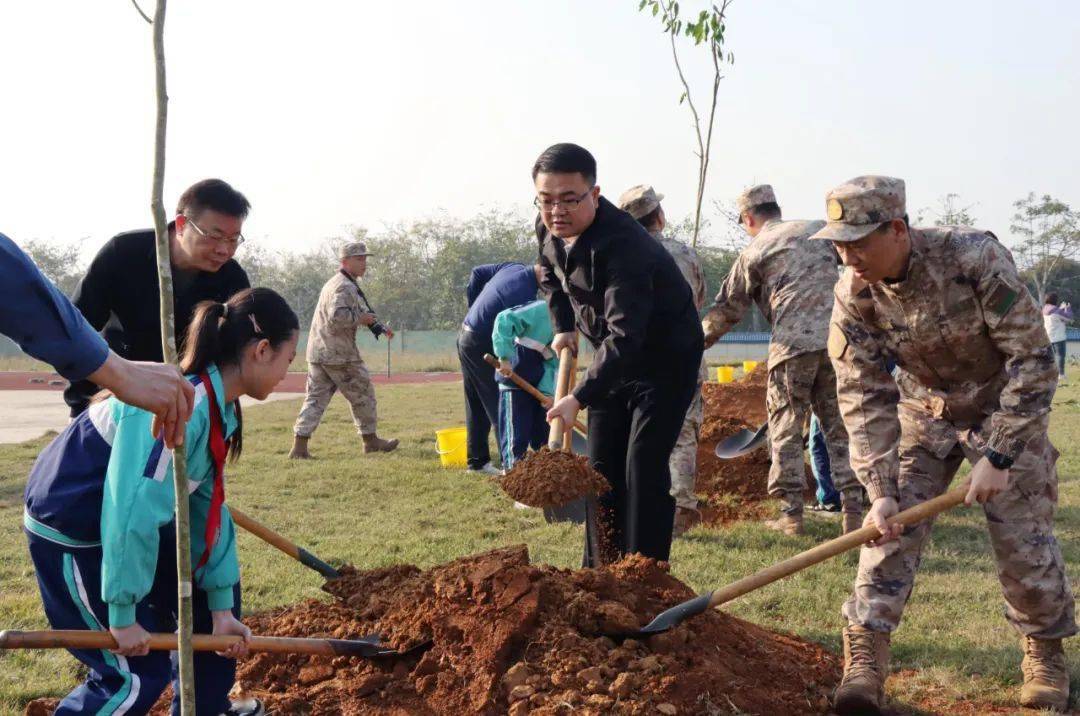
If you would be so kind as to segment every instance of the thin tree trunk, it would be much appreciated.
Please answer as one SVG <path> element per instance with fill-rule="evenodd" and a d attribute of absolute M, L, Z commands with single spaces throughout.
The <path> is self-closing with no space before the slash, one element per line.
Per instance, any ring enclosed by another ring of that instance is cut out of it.
<path fill-rule="evenodd" d="M 153 180 L 151 203 L 155 229 L 160 299 L 160 315 L 163 353 L 166 363 L 178 364 L 175 336 L 174 300 L 168 227 L 162 198 L 165 162 L 167 115 L 168 98 L 166 88 L 166 71 L 164 45 L 164 29 L 166 0 L 157 0 L 153 24 L 153 45 L 155 65 L 156 117 Z M 178 642 L 180 697 L 181 715 L 195 716 L 195 688 L 191 642 L 192 628 L 192 592 L 190 526 L 185 450 L 182 446 L 173 456 L 176 515 L 176 537 L 178 586 Z"/>

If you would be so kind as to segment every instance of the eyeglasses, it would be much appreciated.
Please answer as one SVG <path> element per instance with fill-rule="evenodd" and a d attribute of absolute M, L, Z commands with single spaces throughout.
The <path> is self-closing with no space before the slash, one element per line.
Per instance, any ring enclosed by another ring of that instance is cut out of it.
<path fill-rule="evenodd" d="M 534 198 L 534 206 L 542 211 L 546 213 L 553 213 L 559 206 L 569 212 L 574 212 L 591 192 L 592 187 L 579 196 L 571 198 L 552 200 L 539 197 Z"/>
<path fill-rule="evenodd" d="M 231 237 L 224 236 L 219 234 L 212 234 L 208 233 L 199 227 L 191 218 L 186 215 L 182 215 L 185 219 L 195 230 L 200 236 L 208 240 L 231 248 L 235 248 L 244 243 L 245 239 L 243 235 L 239 233 Z"/>

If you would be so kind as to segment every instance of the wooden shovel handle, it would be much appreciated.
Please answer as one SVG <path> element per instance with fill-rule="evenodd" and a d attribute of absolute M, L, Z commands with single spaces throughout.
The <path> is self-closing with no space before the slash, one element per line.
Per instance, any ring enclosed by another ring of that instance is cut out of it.
<path fill-rule="evenodd" d="M 80 630 L 61 630 L 27 631 L 8 630 L 0 633 L 0 649 L 114 649 L 118 646 L 112 634 L 106 631 Z M 251 652 L 296 653 L 331 656 L 342 656 L 342 645 L 352 643 L 345 640 L 252 636 L 248 647 Z M 242 640 L 240 636 L 196 634 L 192 635 L 192 648 L 196 651 L 223 651 Z M 177 649 L 177 635 L 173 633 L 151 633 L 149 648 L 155 651 L 172 651 Z"/>
<path fill-rule="evenodd" d="M 716 607 L 768 584 L 861 545 L 881 535 L 874 526 L 865 526 L 856 530 L 824 543 L 727 585 L 713 592 L 708 607 Z M 889 520 L 890 524 L 912 525 L 933 517 L 962 503 L 966 496 L 969 487 L 966 483 L 935 498 L 921 503 L 899 513 Z"/>
<path fill-rule="evenodd" d="M 270 545 L 276 548 L 310 568 L 318 572 L 328 579 L 335 579 L 341 576 L 337 570 L 325 562 L 280 534 L 260 523 L 234 507 L 230 505 L 229 510 L 234 523 Z"/>
<path fill-rule="evenodd" d="M 534 386 L 522 378 L 513 370 L 509 370 L 507 376 L 514 384 L 537 400 L 546 408 L 550 408 L 552 402 L 552 398 L 543 394 Z M 491 354 L 484 354 L 484 360 L 498 371 L 500 368 L 499 360 Z M 582 433 L 587 433 L 587 429 L 584 423 L 579 420 L 575 420 L 574 427 Z"/>
<path fill-rule="evenodd" d="M 559 360 L 559 365 L 554 402 L 555 404 L 569 393 L 570 378 L 573 370 L 573 350 L 569 347 L 565 347 L 560 351 Z M 557 418 L 551 422 L 548 445 L 550 450 L 561 450 L 563 442 L 563 436 L 567 431 L 563 419 Z"/>
<path fill-rule="evenodd" d="M 573 391 L 576 384 L 577 372 L 577 357 L 575 354 L 572 359 L 572 366 L 570 372 L 567 392 L 569 393 Z M 568 452 L 573 452 L 572 447 L 572 430 L 566 430 L 563 434 L 562 447 L 563 451 Z M 579 421 L 575 420 L 576 425 Z"/>

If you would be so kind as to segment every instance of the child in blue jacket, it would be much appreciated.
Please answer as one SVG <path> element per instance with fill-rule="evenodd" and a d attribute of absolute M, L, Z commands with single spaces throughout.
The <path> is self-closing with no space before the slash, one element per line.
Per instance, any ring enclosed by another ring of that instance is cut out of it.
<path fill-rule="evenodd" d="M 151 433 L 152 414 L 109 397 L 92 404 L 41 452 L 31 471 L 25 495 L 24 525 L 46 615 L 53 628 L 109 630 L 120 647 L 116 650 L 71 650 L 90 670 L 85 682 L 66 696 L 55 713 L 146 714 L 175 675 L 169 653 L 147 651 L 149 632 L 174 632 L 177 597 L 172 451 Z M 186 340 L 181 368 L 195 387 L 196 402 L 185 435 L 189 491 L 194 623 L 196 633 L 231 634 L 245 639 L 222 654 L 195 653 L 196 713 L 251 716 L 263 710 L 257 701 L 231 703 L 228 696 L 235 678 L 235 657 L 245 655 L 250 631 L 240 620 L 240 578 L 233 524 L 224 501 L 224 464 L 227 453 L 237 459 L 242 447 L 242 421 L 238 400 L 243 394 L 264 400 L 283 377 L 296 353 L 299 321 L 285 301 L 271 289 L 257 288 L 238 292 L 226 303 L 204 302 L 197 307 Z M 180 710 L 174 697 L 173 714 Z"/>

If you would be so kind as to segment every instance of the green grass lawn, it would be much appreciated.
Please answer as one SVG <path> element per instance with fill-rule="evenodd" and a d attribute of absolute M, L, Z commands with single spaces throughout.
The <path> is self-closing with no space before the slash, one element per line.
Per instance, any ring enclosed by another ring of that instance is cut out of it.
<path fill-rule="evenodd" d="M 310 447 L 318 459 L 300 464 L 286 459 L 299 400 L 276 403 L 247 411 L 244 458 L 228 471 L 228 501 L 327 560 L 368 568 L 404 562 L 428 566 L 499 545 L 527 542 L 533 560 L 572 568 L 580 561 L 582 529 L 545 523 L 534 511 L 517 511 L 491 482 L 439 467 L 433 430 L 462 424 L 460 384 L 380 387 L 380 435 L 402 438 L 402 448 L 389 455 L 363 456 L 343 401 L 335 400 Z M 999 589 L 980 511 L 962 510 L 940 519 L 924 559 L 912 601 L 893 643 L 893 667 L 903 673 L 889 682 L 893 698 L 907 704 L 947 704 L 968 701 L 1000 708 L 1016 702 L 1020 675 L 1018 641 L 1003 618 Z M 731 613 L 775 629 L 789 631 L 839 651 L 840 609 L 854 577 L 855 554 L 849 554 L 746 596 L 726 607 Z M 835 535 L 840 523 L 815 517 L 805 538 L 784 538 L 753 523 L 740 523 L 721 530 L 697 529 L 674 545 L 672 572 L 699 590 L 712 589 Z M 42 629 L 45 625 L 21 526 L 21 499 L 26 472 L 45 439 L 0 449 L 0 628 Z M 240 535 L 240 554 L 244 577 L 246 611 L 256 611 L 322 595 L 319 576 L 245 534 Z M 1051 433 L 1060 450 L 1061 501 L 1057 532 L 1075 579 L 1080 546 L 1080 389 L 1067 387 L 1058 392 Z M 64 652 L 11 652 L 0 655 L 0 713 L 18 713 L 32 697 L 64 694 L 77 681 L 77 663 Z M 1075 646 L 1070 651 L 1074 688 L 1080 685 L 1080 661 Z"/>

